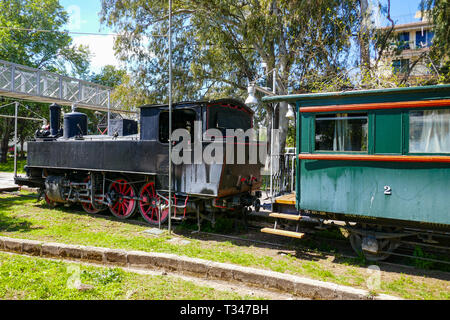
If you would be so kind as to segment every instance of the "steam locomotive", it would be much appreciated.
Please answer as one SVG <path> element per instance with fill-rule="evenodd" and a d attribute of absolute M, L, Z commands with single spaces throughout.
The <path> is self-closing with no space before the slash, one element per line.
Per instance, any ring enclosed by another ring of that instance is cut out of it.
<path fill-rule="evenodd" d="M 207 137 L 207 131 L 213 129 L 225 134 L 227 129 L 249 130 L 253 125 L 253 111 L 244 104 L 234 99 L 222 99 L 211 101 L 182 102 L 174 104 L 172 114 L 172 130 L 182 129 L 190 135 L 178 141 L 172 141 L 174 150 L 185 139 L 181 153 L 184 159 L 192 160 L 173 165 L 172 195 L 169 199 L 169 119 L 169 105 L 147 105 L 140 107 L 140 129 L 138 134 L 136 121 L 124 119 L 111 126 L 108 135 L 87 135 L 87 115 L 75 110 L 64 115 L 64 126 L 60 129 L 61 107 L 54 104 L 50 107 L 50 130 L 37 132 L 33 141 L 28 142 L 28 153 L 25 177 L 16 177 L 16 184 L 40 188 L 50 205 L 80 203 L 86 212 L 94 214 L 107 209 L 118 219 L 128 219 L 138 211 L 147 222 L 154 225 L 164 223 L 170 214 L 175 218 L 182 218 L 193 212 L 214 219 L 214 213 L 221 212 L 247 213 L 253 205 L 258 211 L 260 205 L 261 165 L 249 161 L 252 142 L 248 139 L 243 142 L 217 137 Z M 206 162 L 200 154 L 214 147 L 231 147 L 234 155 L 231 160 L 225 155 L 214 155 L 224 161 Z M 235 161 L 237 156 L 243 156 L 244 162 Z M 169 213 L 169 201 L 172 201 L 173 212 Z M 197 147 L 200 157 L 194 152 Z"/>

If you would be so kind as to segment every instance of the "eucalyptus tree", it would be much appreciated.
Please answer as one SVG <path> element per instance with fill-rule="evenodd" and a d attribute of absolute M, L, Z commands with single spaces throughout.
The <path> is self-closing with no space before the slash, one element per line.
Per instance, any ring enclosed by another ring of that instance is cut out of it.
<path fill-rule="evenodd" d="M 441 79 L 442 82 L 450 83 L 450 0 L 421 0 L 421 11 L 428 11 L 428 14 L 433 24 L 433 30 L 435 34 L 433 39 L 433 43 L 431 49 L 431 54 L 434 61 L 439 68 L 439 72 L 442 78 Z"/>
<path fill-rule="evenodd" d="M 352 35 L 357 33 L 359 5 L 358 0 L 307 0 L 299 1 L 277 0 L 173 0 L 173 48 L 174 100 L 205 99 L 226 96 L 245 98 L 248 82 L 255 82 L 260 85 L 271 86 L 273 80 L 271 70 L 277 68 L 276 80 L 277 94 L 284 94 L 313 89 L 318 79 L 329 80 L 341 73 L 348 61 Z M 168 0 L 102 0 L 102 21 L 120 34 L 115 43 L 116 54 L 130 65 L 136 82 L 146 90 L 146 99 L 159 103 L 167 102 L 168 56 L 168 42 L 166 36 L 168 32 Z M 277 109 L 279 123 L 281 130 L 281 141 L 285 141 L 287 129 L 287 105 L 281 104 Z M 262 123 L 270 129 L 273 105 L 265 105 L 258 108 Z M 261 67 L 264 62 L 266 69 Z"/>
<path fill-rule="evenodd" d="M 86 77 L 89 65 L 89 52 L 87 47 L 72 45 L 72 39 L 67 32 L 62 32 L 62 28 L 67 24 L 69 18 L 67 13 L 57 0 L 1 0 L 0 5 L 0 59 L 31 67 L 44 69 L 50 71 L 82 77 Z M 0 162 L 6 162 L 6 151 L 14 128 L 12 119 L 0 118 Z M 34 108 L 44 108 L 43 105 L 34 105 Z M 13 110 L 8 112 L 13 115 Z"/>

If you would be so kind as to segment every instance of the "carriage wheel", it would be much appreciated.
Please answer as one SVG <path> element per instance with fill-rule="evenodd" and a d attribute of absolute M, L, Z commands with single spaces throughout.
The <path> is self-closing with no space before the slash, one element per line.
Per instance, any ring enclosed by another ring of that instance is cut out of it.
<path fill-rule="evenodd" d="M 390 256 L 393 251 L 399 247 L 400 243 L 399 241 L 395 241 L 395 239 L 376 239 L 378 246 L 380 252 L 376 253 L 373 253 L 362 250 L 362 236 L 354 232 L 350 232 L 349 240 L 354 251 L 358 254 L 363 254 L 365 258 L 369 261 L 381 261 L 386 259 Z"/>
<path fill-rule="evenodd" d="M 92 214 L 95 214 L 100 212 L 106 209 L 106 207 L 102 204 L 97 204 L 97 206 L 95 207 L 91 204 L 93 203 L 88 203 L 82 202 L 82 206 L 85 212 Z M 86 184 L 90 179 L 89 175 L 84 181 Z M 100 208 L 97 207 L 99 206 Z M 100 198 L 99 200 L 101 200 Z"/>
<path fill-rule="evenodd" d="M 111 183 L 109 187 L 108 192 L 112 197 L 113 202 L 109 207 L 110 212 L 116 217 L 120 219 L 126 219 L 132 217 L 134 213 L 136 206 L 137 201 L 134 199 L 125 198 L 128 197 L 136 197 L 136 193 L 133 185 L 128 182 L 125 178 L 117 178 Z"/>
<path fill-rule="evenodd" d="M 154 183 L 150 182 L 141 188 L 139 194 L 140 201 L 139 202 L 139 210 L 143 218 L 149 223 L 153 225 L 159 225 L 159 220 L 161 220 L 161 224 L 167 220 L 169 212 L 168 201 L 165 200 L 159 197 L 156 192 Z"/>

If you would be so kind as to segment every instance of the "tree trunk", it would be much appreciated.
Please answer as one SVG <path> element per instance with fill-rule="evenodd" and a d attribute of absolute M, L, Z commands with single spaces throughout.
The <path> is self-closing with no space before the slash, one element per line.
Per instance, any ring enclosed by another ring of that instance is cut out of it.
<path fill-rule="evenodd" d="M 24 145 L 25 141 L 26 140 L 22 139 L 20 141 L 20 147 L 21 145 L 20 152 L 20 158 L 23 159 L 25 158 Z"/>
<path fill-rule="evenodd" d="M 369 35 L 370 13 L 368 4 L 368 0 L 360 0 L 360 8 L 361 12 L 360 21 L 360 32 L 359 36 L 360 56 L 361 73 L 364 77 L 365 72 L 370 69 L 370 58 L 369 39 L 370 41 Z"/>
<path fill-rule="evenodd" d="M 4 130 L 2 130 L 2 134 L 0 137 L 0 163 L 7 163 L 8 145 L 9 143 L 12 130 L 13 130 L 12 119 L 4 119 L 5 123 Z"/>
<path fill-rule="evenodd" d="M 284 154 L 285 152 L 286 139 L 287 137 L 289 123 L 289 119 L 285 118 L 288 110 L 288 103 L 284 101 L 279 104 L 278 109 L 278 118 L 280 141 L 277 152 L 278 151 L 279 154 Z"/>

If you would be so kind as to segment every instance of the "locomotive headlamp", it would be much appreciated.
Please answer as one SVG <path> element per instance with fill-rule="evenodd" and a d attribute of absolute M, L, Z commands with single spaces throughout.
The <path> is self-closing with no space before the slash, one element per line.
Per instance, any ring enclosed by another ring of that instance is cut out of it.
<path fill-rule="evenodd" d="M 247 98 L 245 102 L 245 104 L 250 105 L 254 105 L 258 103 L 258 101 L 256 97 L 255 96 L 255 86 L 253 85 L 249 85 L 248 88 L 248 92 L 249 96 Z"/>
<path fill-rule="evenodd" d="M 291 104 L 288 104 L 288 112 L 286 114 L 286 118 L 290 119 L 294 119 L 295 118 L 295 114 L 293 110 L 293 108 Z"/>

